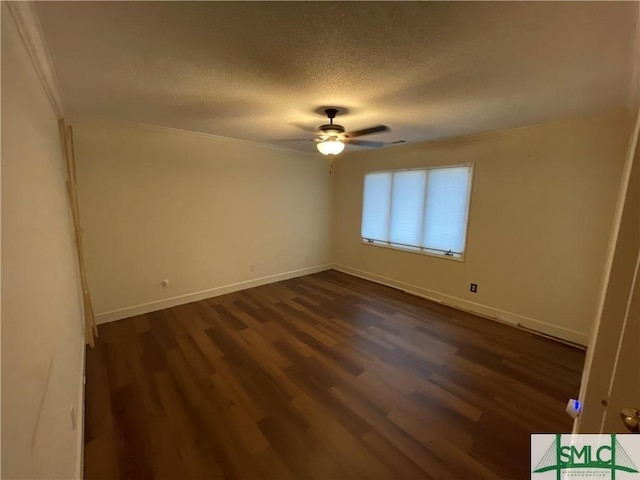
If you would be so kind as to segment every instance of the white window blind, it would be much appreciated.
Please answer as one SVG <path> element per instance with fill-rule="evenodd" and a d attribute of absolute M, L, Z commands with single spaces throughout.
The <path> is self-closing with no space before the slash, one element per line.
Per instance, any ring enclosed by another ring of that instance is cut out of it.
<path fill-rule="evenodd" d="M 429 248 L 463 253 L 466 234 L 466 224 L 469 184 L 469 167 L 464 167 L 452 168 L 434 169 L 429 172 L 427 186 L 429 196 L 425 206 L 424 235 L 423 245 Z"/>
<path fill-rule="evenodd" d="M 387 173 L 373 173 L 366 175 L 365 180 L 364 206 L 362 228 L 362 233 L 363 237 L 374 239 L 388 240 L 390 212 L 391 175 Z"/>
<path fill-rule="evenodd" d="M 426 171 L 405 171 L 392 174 L 391 210 L 390 229 L 388 240 L 393 243 L 409 245 L 420 245 L 422 230 L 422 211 L 424 202 Z"/>
<path fill-rule="evenodd" d="M 371 243 L 382 244 L 458 257 L 464 253 L 471 177 L 471 166 L 466 166 L 449 167 L 370 173 L 365 176 L 362 225 L 361 233 L 363 239 Z"/>

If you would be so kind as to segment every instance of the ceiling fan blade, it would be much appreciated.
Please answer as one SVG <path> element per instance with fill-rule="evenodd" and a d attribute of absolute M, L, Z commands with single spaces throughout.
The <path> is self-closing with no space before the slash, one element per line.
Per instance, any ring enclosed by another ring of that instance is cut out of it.
<path fill-rule="evenodd" d="M 381 132 L 387 131 L 391 130 L 387 126 L 383 125 L 376 126 L 347 133 L 347 136 L 352 138 Z"/>
<path fill-rule="evenodd" d="M 352 145 L 362 146 L 366 147 L 377 148 L 379 148 L 384 146 L 388 144 L 384 142 L 380 142 L 361 140 L 348 140 L 348 143 Z"/>
<path fill-rule="evenodd" d="M 295 138 L 291 139 L 273 139 L 269 140 L 270 142 L 277 143 L 290 142 L 307 141 L 312 141 L 315 139 L 303 138 Z"/>
<path fill-rule="evenodd" d="M 289 125 L 293 126 L 299 129 L 307 132 L 314 133 L 317 131 L 317 128 L 308 126 L 303 124 L 299 122 L 290 122 Z"/>

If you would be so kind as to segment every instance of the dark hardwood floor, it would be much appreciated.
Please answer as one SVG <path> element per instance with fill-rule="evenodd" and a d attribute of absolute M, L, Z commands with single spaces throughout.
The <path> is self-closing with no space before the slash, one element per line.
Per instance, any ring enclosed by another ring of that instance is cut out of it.
<path fill-rule="evenodd" d="M 353 479 L 529 479 L 530 432 L 569 432 L 572 420 L 564 413 L 566 401 L 577 393 L 585 353 L 578 349 L 335 271 L 328 271 L 102 325 L 96 348 L 87 350 L 85 453 L 85 479 L 133 479 L 242 478 Z"/>

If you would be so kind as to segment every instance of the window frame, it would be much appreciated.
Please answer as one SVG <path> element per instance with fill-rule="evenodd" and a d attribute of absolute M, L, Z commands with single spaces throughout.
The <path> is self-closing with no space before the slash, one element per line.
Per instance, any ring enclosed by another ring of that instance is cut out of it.
<path fill-rule="evenodd" d="M 360 216 L 361 222 L 360 233 L 361 245 L 380 247 L 398 251 L 455 261 L 460 262 L 465 262 L 468 248 L 467 247 L 472 195 L 475 165 L 474 161 L 469 163 L 422 167 L 414 167 L 398 169 L 372 170 L 364 172 L 362 179 L 362 196 Z M 444 252 L 440 253 L 438 251 L 424 247 L 405 245 L 378 240 L 367 239 L 362 237 L 362 223 L 364 211 L 365 183 L 367 175 L 379 173 L 391 173 L 421 170 L 432 170 L 450 168 L 459 168 L 462 167 L 469 167 L 469 180 L 467 190 L 467 200 L 466 204 L 464 242 L 465 247 L 463 252 L 459 256 L 451 255 L 446 255 Z"/>

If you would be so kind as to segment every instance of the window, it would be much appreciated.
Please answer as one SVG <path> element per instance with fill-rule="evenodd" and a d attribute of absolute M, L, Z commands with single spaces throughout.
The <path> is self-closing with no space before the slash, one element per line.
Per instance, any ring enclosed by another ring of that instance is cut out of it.
<path fill-rule="evenodd" d="M 471 165 L 450 167 L 405 170 L 369 173 L 365 175 L 362 224 L 361 233 L 363 241 L 373 244 L 390 246 L 409 250 L 460 258 L 464 255 L 472 169 Z"/>

